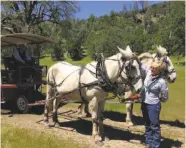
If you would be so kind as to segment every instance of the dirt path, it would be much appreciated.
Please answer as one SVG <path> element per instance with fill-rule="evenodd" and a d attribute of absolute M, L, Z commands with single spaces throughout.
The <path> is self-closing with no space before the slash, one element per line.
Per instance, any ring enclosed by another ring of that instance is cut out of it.
<path fill-rule="evenodd" d="M 1 114 L 1 119 L 2 127 L 4 123 L 23 128 L 45 132 L 47 134 L 55 134 L 55 135 L 65 139 L 72 138 L 74 142 L 76 142 L 82 145 L 86 143 L 90 148 L 94 148 L 101 147 L 94 143 L 93 139 L 91 136 L 92 123 L 90 118 L 82 119 L 77 118 L 77 114 L 75 112 L 74 107 L 69 107 L 67 106 L 60 109 L 58 113 L 64 113 L 59 115 L 60 126 L 58 127 L 48 128 L 50 129 L 44 127 L 42 119 L 44 114 L 36 112 L 29 114 L 15 114 L 11 117 L 8 117 L 11 115 L 6 113 L 6 110 L 1 110 L 2 116 Z M 102 148 L 119 148 L 123 147 L 130 148 L 144 148 L 144 145 L 142 144 L 144 129 L 144 125 L 138 125 L 130 127 L 129 128 L 125 122 L 114 121 L 110 119 L 106 118 L 104 121 L 106 135 L 111 139 L 108 141 L 104 141 Z M 185 146 L 184 141 L 184 132 L 185 128 L 170 126 L 166 124 L 162 124 L 161 126 L 164 139 L 162 142 L 162 148 L 183 147 Z"/>

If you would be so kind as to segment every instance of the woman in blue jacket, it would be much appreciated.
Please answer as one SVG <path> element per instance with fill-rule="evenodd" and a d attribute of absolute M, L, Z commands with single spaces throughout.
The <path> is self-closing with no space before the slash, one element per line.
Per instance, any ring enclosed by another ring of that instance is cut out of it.
<path fill-rule="evenodd" d="M 143 65 L 142 67 L 146 75 L 144 82 L 144 88 L 142 92 L 138 95 L 134 96 L 131 98 L 136 99 L 140 97 L 142 98 L 142 103 L 141 108 L 143 117 L 145 124 L 145 138 L 146 148 L 159 148 L 160 146 L 161 138 L 161 134 L 159 117 L 161 109 L 161 101 L 164 102 L 169 99 L 168 98 L 168 87 L 165 80 L 161 77 L 161 72 L 165 69 L 165 65 L 164 62 L 158 61 L 154 62 L 153 62 L 150 68 L 150 69 L 146 67 Z"/>

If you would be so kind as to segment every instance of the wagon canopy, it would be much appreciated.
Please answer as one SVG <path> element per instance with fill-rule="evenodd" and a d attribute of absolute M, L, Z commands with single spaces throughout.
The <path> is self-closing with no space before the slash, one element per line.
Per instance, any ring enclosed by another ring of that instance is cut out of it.
<path fill-rule="evenodd" d="M 51 43 L 55 43 L 55 41 L 50 39 L 50 38 L 45 37 L 38 35 L 23 33 L 14 33 L 16 34 L 11 34 L 1 35 L 1 47 L 12 46 L 23 44 L 36 44 Z"/>

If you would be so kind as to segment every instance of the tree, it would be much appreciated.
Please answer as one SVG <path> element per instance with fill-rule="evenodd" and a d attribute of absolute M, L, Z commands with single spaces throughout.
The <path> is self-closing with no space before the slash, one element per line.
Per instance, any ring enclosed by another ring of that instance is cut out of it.
<path fill-rule="evenodd" d="M 125 13 L 127 12 L 127 8 L 126 4 L 123 4 L 122 7 L 122 12 Z"/>
<path fill-rule="evenodd" d="M 87 36 L 87 25 L 84 21 L 74 20 L 70 23 L 72 23 L 72 27 L 69 31 L 69 35 L 67 39 L 68 53 L 69 53 L 71 58 L 74 60 L 81 60 L 79 59 L 83 58 L 83 48 L 82 48 L 84 43 Z"/>
<path fill-rule="evenodd" d="M 2 10 L 1 29 L 4 35 L 7 31 L 11 33 L 19 33 L 24 32 L 29 33 L 38 34 L 50 37 L 56 40 L 57 45 L 56 43 L 52 48 L 51 46 L 52 51 L 50 50 L 51 54 L 58 60 L 63 59 L 63 50 L 65 50 L 61 48 L 63 43 L 62 42 L 64 37 L 68 36 L 68 30 L 70 26 L 71 28 L 70 21 L 74 13 L 79 9 L 75 2 L 71 1 L 7 1 L 1 3 L 2 5 Z"/>
<path fill-rule="evenodd" d="M 51 22 L 55 24 L 59 24 L 62 25 L 61 22 L 63 20 L 69 20 L 73 14 L 74 13 L 78 10 L 78 8 L 75 2 L 71 1 L 7 1 L 3 1 L 2 3 L 1 1 L 2 9 L 1 28 L 2 30 L 6 30 L 12 33 L 15 32 L 15 33 L 22 32 L 33 32 L 33 27 L 41 24 L 44 22 Z"/>
<path fill-rule="evenodd" d="M 121 29 L 116 26 L 112 27 L 110 27 L 106 29 L 99 30 L 99 31 L 92 32 L 89 34 L 85 44 L 85 46 L 88 50 L 88 52 L 92 57 L 96 54 L 94 53 L 102 53 L 107 57 L 112 55 L 118 52 L 117 47 L 117 46 L 124 47 L 125 45 L 123 41 L 123 37 L 122 37 L 124 33 L 122 29 Z"/>
<path fill-rule="evenodd" d="M 144 11 L 148 6 L 148 1 L 139 1 L 139 5 L 140 4 L 143 11 L 146 12 Z"/>

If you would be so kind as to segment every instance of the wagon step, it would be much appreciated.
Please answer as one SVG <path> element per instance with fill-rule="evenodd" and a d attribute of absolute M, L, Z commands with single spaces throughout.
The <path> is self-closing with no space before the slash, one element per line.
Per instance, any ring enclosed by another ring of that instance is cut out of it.
<path fill-rule="evenodd" d="M 5 101 L 1 101 L 0 103 L 3 104 L 7 103 Z"/>
<path fill-rule="evenodd" d="M 39 100 L 41 101 L 37 101 L 33 103 L 29 103 L 28 106 L 30 107 L 35 106 L 44 105 L 46 100 Z"/>

